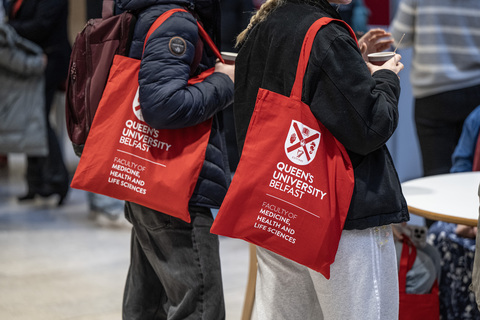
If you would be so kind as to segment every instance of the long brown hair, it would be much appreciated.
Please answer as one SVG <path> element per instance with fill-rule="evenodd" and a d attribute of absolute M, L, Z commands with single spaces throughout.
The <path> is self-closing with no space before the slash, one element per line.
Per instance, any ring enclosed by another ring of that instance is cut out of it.
<path fill-rule="evenodd" d="M 248 33 L 255 25 L 265 20 L 266 17 L 278 7 L 284 4 L 287 0 L 268 0 L 262 4 L 258 11 L 252 16 L 248 25 L 246 29 L 239 34 L 236 39 L 236 48 L 245 40 Z"/>

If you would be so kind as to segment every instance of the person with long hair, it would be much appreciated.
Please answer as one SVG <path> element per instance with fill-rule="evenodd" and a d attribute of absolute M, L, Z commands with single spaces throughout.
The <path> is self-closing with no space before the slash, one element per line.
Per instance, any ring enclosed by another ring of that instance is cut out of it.
<path fill-rule="evenodd" d="M 410 218 L 393 162 L 385 144 L 395 131 L 398 121 L 398 102 L 400 91 L 399 73 L 403 68 L 398 54 L 381 66 L 370 64 L 367 59 L 368 52 L 382 51 L 390 47 L 389 33 L 379 29 L 369 30 L 357 43 L 343 21 L 333 21 L 321 28 L 316 35 L 303 82 L 302 101 L 309 106 L 313 114 L 346 148 L 354 169 L 355 184 L 350 206 L 329 280 L 318 272 L 257 246 L 258 266 L 255 307 L 255 319 L 329 319 L 398 319 L 399 293 L 395 251 L 391 225 L 406 221 Z M 238 145 L 241 153 L 259 88 L 288 96 L 294 82 L 298 59 L 306 32 L 315 21 L 323 17 L 341 19 L 333 4 L 348 4 L 352 0 L 267 0 L 251 19 L 249 25 L 236 39 L 239 50 L 235 66 L 234 111 Z"/>

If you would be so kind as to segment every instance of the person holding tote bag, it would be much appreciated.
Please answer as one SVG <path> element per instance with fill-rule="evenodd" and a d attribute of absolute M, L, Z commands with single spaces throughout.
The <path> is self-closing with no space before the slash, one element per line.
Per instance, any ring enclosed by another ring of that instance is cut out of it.
<path fill-rule="evenodd" d="M 231 104 L 233 96 L 233 80 L 234 66 L 219 62 L 208 45 L 199 35 L 198 22 L 217 46 L 220 42 L 219 0 L 188 0 L 182 1 L 160 0 L 120 0 L 116 3 L 121 10 L 131 10 L 136 13 L 137 19 L 129 56 L 141 60 L 138 76 L 140 105 L 144 121 L 154 129 L 179 129 L 194 126 L 213 117 L 210 135 L 201 172 L 189 202 L 190 223 L 166 214 L 126 200 L 125 216 L 132 224 L 131 259 L 124 292 L 123 309 L 123 319 L 194 319 L 217 320 L 226 319 L 220 265 L 218 237 L 210 233 L 213 217 L 210 209 L 220 207 L 230 182 L 230 175 L 226 154 L 225 139 L 221 123 L 221 111 Z M 144 48 L 144 41 L 151 26 L 162 14 L 173 9 L 183 9 L 183 12 L 175 12 L 150 34 Z M 189 79 L 211 68 L 215 71 L 199 83 L 187 86 Z M 172 197 L 171 202 L 179 200 Z"/>
<path fill-rule="evenodd" d="M 391 224 L 408 221 L 409 215 L 395 168 L 386 146 L 398 123 L 398 102 L 400 91 L 399 73 L 403 68 L 398 54 L 381 66 L 375 66 L 367 61 L 367 53 L 388 49 L 392 40 L 380 40 L 390 34 L 377 29 L 368 32 L 357 42 L 342 21 L 331 21 L 316 33 L 303 82 L 302 101 L 309 106 L 313 114 L 346 149 L 354 170 L 354 189 L 336 254 L 328 279 L 320 273 L 263 248 L 257 247 L 258 269 L 254 312 L 257 320 L 274 319 L 398 319 L 399 292 L 395 250 Z M 248 27 L 238 38 L 239 51 L 235 66 L 234 114 L 239 150 L 242 151 L 260 88 L 286 96 L 290 95 L 302 46 L 307 31 L 314 22 L 323 17 L 341 19 L 333 4 L 349 4 L 351 0 L 267 0 L 252 18 Z M 284 143 L 285 137 L 279 137 L 279 143 Z"/>

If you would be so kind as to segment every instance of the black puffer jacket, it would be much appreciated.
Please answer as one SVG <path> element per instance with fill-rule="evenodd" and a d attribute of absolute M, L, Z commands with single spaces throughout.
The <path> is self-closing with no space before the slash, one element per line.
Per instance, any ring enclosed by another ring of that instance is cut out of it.
<path fill-rule="evenodd" d="M 371 75 L 354 40 L 342 24 L 333 22 L 320 29 L 316 36 L 304 80 L 302 100 L 311 108 L 312 112 L 325 126 L 346 148 L 354 166 L 355 184 L 353 196 L 344 229 L 361 229 L 406 221 L 409 217 L 406 202 L 402 194 L 399 180 L 391 158 L 385 144 L 393 134 L 398 122 L 398 111 L 397 107 L 400 91 L 399 80 L 396 74 L 389 70 L 380 70 Z M 269 15 L 265 21 L 255 26 L 240 50 L 236 60 L 234 109 L 239 149 L 243 148 L 248 125 L 253 112 L 258 89 L 263 88 L 289 97 L 293 84 L 301 46 L 306 33 L 311 24 L 318 19 L 325 16 L 340 19 L 339 15 L 326 0 L 286 0 L 286 4 L 278 8 Z"/>
<path fill-rule="evenodd" d="M 192 126 L 212 117 L 214 118 L 209 144 L 207 148 L 205 160 L 193 195 L 190 201 L 191 205 L 218 208 L 223 200 L 230 181 L 230 174 L 226 157 L 226 149 L 221 120 L 219 113 L 233 101 L 233 82 L 224 73 L 214 73 L 202 82 L 191 86 L 187 86 L 188 78 L 214 66 L 216 58 L 206 44 L 204 46 L 199 37 L 195 17 L 190 13 L 176 12 L 156 30 L 150 37 L 142 57 L 144 39 L 148 30 L 159 15 L 173 8 L 195 8 L 194 1 L 176 0 L 118 0 L 118 6 L 124 10 L 133 10 L 138 14 L 130 54 L 132 58 L 142 59 L 139 75 L 140 93 L 140 102 L 145 121 L 156 129 L 170 129 Z M 215 40 L 216 39 L 214 22 L 209 21 L 205 24 L 205 28 Z M 170 51 L 170 43 L 176 36 L 176 44 L 180 43 L 180 52 Z M 203 47 L 202 55 L 195 54 L 196 49 Z"/>

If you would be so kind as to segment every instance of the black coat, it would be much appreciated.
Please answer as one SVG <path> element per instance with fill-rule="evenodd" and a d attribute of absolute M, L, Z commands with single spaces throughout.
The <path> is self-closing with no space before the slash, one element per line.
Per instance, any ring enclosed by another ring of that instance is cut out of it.
<path fill-rule="evenodd" d="M 400 92 L 399 80 L 396 74 L 388 70 L 381 70 L 371 75 L 362 57 L 355 41 L 342 24 L 333 22 L 321 29 L 315 39 L 305 77 L 302 99 L 311 108 L 312 112 L 325 126 L 346 148 L 354 166 L 355 185 L 345 229 L 361 229 L 406 221 L 409 217 L 406 202 L 402 194 L 400 183 L 386 144 L 396 128 L 398 121 L 398 100 Z M 289 97 L 294 80 L 301 45 L 308 29 L 315 20 L 326 16 L 340 19 L 338 15 L 326 0 L 287 0 L 286 4 L 273 11 L 264 22 L 256 25 L 241 48 L 236 61 L 234 107 L 238 144 L 241 151 L 258 92 L 260 87 Z"/>

